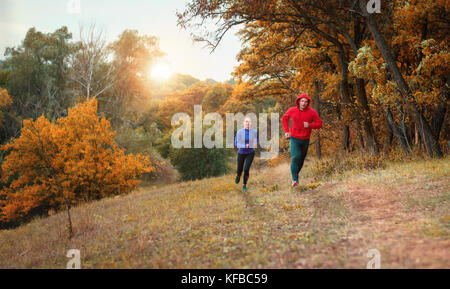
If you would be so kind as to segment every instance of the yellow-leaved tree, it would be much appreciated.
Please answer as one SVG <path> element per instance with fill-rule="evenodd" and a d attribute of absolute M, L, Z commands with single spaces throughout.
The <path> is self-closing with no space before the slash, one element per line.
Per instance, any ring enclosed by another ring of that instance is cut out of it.
<path fill-rule="evenodd" d="M 21 136 L 0 147 L 8 153 L 1 167 L 3 188 L 0 192 L 0 222 L 7 223 L 17 223 L 36 215 L 45 213 L 52 209 L 66 208 L 69 221 L 68 226 L 69 238 L 73 235 L 70 214 L 70 208 L 73 204 L 117 194 L 127 193 L 134 189 L 139 183 L 139 178 L 142 174 L 155 170 L 150 164 L 149 156 L 141 154 L 125 154 L 124 150 L 118 147 L 113 138 L 115 133 L 111 128 L 110 122 L 106 118 L 97 116 L 97 99 L 92 99 L 76 106 L 68 111 L 68 116 L 59 118 L 56 123 L 52 123 L 42 116 L 36 120 L 24 120 Z"/>

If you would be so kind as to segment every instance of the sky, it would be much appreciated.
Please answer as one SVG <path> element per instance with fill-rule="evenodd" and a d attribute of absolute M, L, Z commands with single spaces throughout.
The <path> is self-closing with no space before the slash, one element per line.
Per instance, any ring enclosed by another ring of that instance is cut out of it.
<path fill-rule="evenodd" d="M 189 1 L 184 0 L 31 0 L 0 0 L 0 59 L 4 59 L 5 48 L 20 45 L 30 27 L 34 27 L 39 31 L 46 33 L 52 32 L 63 26 L 67 26 L 76 41 L 80 24 L 88 26 L 92 23 L 106 32 L 106 39 L 108 43 L 117 40 L 119 35 L 126 29 L 137 29 L 140 35 L 156 36 L 160 38 L 160 49 L 167 54 L 166 58 L 172 68 L 173 72 L 191 75 L 201 80 L 209 78 L 219 81 L 225 81 L 231 78 L 232 68 L 238 64 L 236 58 L 241 46 L 239 39 L 235 34 L 236 30 L 228 32 L 217 49 L 213 53 L 201 43 L 193 43 L 189 32 L 177 27 L 176 11 L 182 12 Z"/>

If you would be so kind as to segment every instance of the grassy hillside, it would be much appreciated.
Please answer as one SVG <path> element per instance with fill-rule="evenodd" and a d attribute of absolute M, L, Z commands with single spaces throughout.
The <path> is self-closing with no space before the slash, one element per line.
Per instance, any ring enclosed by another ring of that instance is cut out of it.
<path fill-rule="evenodd" d="M 367 171 L 351 171 L 312 183 L 311 168 L 313 161 L 306 161 L 300 188 L 290 189 L 289 165 L 284 163 L 277 167 L 252 170 L 247 192 L 240 191 L 241 185 L 234 185 L 234 175 L 187 182 L 156 188 L 141 188 L 128 195 L 102 200 L 74 208 L 73 213 L 75 236 L 71 241 L 65 238 L 66 216 L 64 212 L 34 221 L 16 229 L 0 232 L 0 268 L 65 268 L 68 259 L 65 255 L 69 249 L 80 249 L 82 268 L 340 268 L 365 268 L 369 260 L 366 256 L 369 249 L 377 249 L 381 252 L 381 268 L 411 268 L 450 267 L 450 160 L 446 159 L 411 162 L 389 163 L 386 169 Z"/>

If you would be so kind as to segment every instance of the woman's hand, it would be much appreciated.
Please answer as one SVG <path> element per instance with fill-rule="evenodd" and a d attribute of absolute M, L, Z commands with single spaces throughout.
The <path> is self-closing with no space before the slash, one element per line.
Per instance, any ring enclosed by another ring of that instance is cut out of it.
<path fill-rule="evenodd" d="M 288 131 L 286 134 L 285 132 L 285 137 L 286 139 L 290 138 L 290 134 Z"/>

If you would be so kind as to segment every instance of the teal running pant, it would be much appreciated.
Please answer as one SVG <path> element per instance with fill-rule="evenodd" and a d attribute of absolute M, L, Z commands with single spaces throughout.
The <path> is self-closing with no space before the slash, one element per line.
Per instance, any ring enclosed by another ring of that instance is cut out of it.
<path fill-rule="evenodd" d="M 304 161 L 305 157 L 306 157 L 309 145 L 309 139 L 299 139 L 292 137 L 290 137 L 290 152 L 292 157 L 291 164 L 291 170 L 292 178 L 293 180 L 298 182 L 298 175 L 302 168 Z"/>

